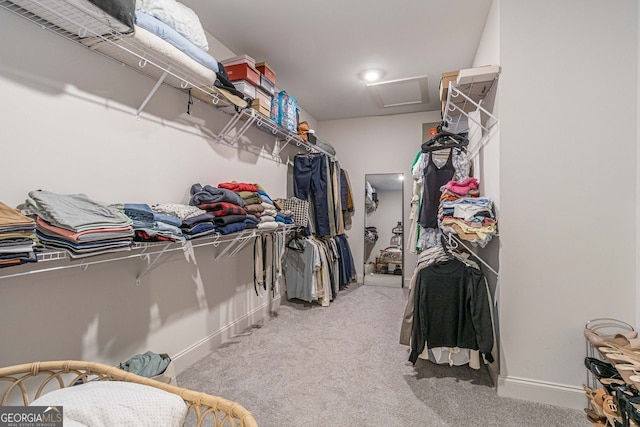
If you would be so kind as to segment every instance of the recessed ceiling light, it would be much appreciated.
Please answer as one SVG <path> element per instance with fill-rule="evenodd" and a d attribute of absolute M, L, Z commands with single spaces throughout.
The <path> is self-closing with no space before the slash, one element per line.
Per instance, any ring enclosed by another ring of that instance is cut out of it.
<path fill-rule="evenodd" d="M 377 69 L 366 69 L 368 70 L 364 70 L 359 73 L 359 78 L 368 82 L 374 82 L 378 80 L 384 76 L 385 72 L 381 70 Z"/>

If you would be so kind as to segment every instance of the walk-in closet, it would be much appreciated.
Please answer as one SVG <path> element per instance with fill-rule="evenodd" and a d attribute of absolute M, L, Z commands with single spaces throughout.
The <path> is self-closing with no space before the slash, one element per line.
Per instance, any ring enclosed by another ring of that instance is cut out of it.
<path fill-rule="evenodd" d="M 0 179 L 0 415 L 48 409 L 46 419 L 81 425 L 126 425 L 155 418 L 155 425 L 348 426 L 531 426 L 634 425 L 636 332 L 640 326 L 640 190 L 640 8 L 637 1 L 530 2 L 435 0 L 382 4 L 357 1 L 264 4 L 214 3 L 197 0 L 0 0 L 0 90 L 2 94 Z M 122 401 L 102 399 L 103 392 L 148 404 L 127 411 Z M 600 322 L 624 326 L 613 332 L 596 327 Z"/>

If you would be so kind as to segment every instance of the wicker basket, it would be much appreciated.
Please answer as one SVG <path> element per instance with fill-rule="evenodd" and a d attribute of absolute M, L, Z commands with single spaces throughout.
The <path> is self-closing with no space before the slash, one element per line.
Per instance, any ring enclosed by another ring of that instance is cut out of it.
<path fill-rule="evenodd" d="M 0 406 L 4 406 L 10 403 L 8 399 L 20 396 L 23 405 L 27 405 L 44 393 L 52 388 L 64 388 L 81 382 L 96 381 L 126 381 L 151 386 L 180 396 L 188 406 L 188 418 L 195 417 L 197 426 L 234 427 L 257 427 L 257 423 L 251 413 L 238 403 L 219 397 L 178 387 L 163 383 L 127 372 L 118 368 L 98 363 L 82 361 L 49 361 L 45 362 L 37 362 L 0 368 Z M 29 393 L 31 389 L 35 389 L 31 398 Z M 35 386 L 32 379 L 37 377 Z"/>

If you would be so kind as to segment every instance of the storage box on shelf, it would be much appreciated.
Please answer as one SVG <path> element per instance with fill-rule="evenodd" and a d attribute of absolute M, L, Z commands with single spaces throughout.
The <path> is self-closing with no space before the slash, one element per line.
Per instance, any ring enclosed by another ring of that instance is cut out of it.
<path fill-rule="evenodd" d="M 230 81 L 234 82 L 240 80 L 245 80 L 257 87 L 260 86 L 260 76 L 259 72 L 245 63 L 240 64 L 225 66 L 225 69 L 228 75 Z"/>
<path fill-rule="evenodd" d="M 261 88 L 266 92 L 272 96 L 275 94 L 275 86 L 274 82 L 270 81 L 264 74 L 260 74 L 260 88 Z"/>
<path fill-rule="evenodd" d="M 225 69 L 229 66 L 237 65 L 242 64 L 246 64 L 250 67 L 256 69 L 256 64 L 254 59 L 248 55 L 244 54 L 234 57 L 219 61 L 224 65 Z"/>
<path fill-rule="evenodd" d="M 270 115 L 270 112 L 271 104 L 267 103 L 263 100 L 257 98 L 253 100 L 252 104 L 252 108 L 259 112 L 267 117 L 271 116 Z"/>
<path fill-rule="evenodd" d="M 256 94 L 255 99 L 259 99 L 263 101 L 269 105 L 269 111 L 270 109 L 273 96 L 269 94 L 260 88 L 256 88 Z"/>
<path fill-rule="evenodd" d="M 486 82 L 492 82 L 498 74 L 500 74 L 500 65 L 488 65 L 484 66 L 460 70 L 456 78 L 456 85 L 459 86 L 473 83 Z"/>
<path fill-rule="evenodd" d="M 255 99 L 257 95 L 256 96 L 256 92 L 257 88 L 256 87 L 245 80 L 238 80 L 236 81 L 232 81 L 233 84 L 235 88 L 249 97 L 253 99 Z"/>
<path fill-rule="evenodd" d="M 441 101 L 446 102 L 450 83 L 456 81 L 459 71 L 451 71 L 442 73 L 439 89 L 440 99 Z"/>
<path fill-rule="evenodd" d="M 267 79 L 269 79 L 274 85 L 276 80 L 276 75 L 272 68 L 265 62 L 260 62 L 255 64 L 255 68 L 261 73 L 265 75 Z"/>

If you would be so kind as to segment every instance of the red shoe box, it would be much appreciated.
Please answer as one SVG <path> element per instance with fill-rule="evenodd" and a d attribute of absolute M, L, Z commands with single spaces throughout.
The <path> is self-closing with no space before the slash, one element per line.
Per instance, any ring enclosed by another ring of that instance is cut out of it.
<path fill-rule="evenodd" d="M 272 68 L 265 62 L 259 62 L 261 63 L 256 63 L 256 67 L 258 71 L 265 75 L 272 83 L 275 83 L 276 75 Z"/>
<path fill-rule="evenodd" d="M 259 87 L 261 82 L 260 79 L 260 73 L 256 70 L 243 63 L 244 64 L 239 64 L 227 66 L 224 67 L 229 77 L 229 81 L 245 80 L 257 87 Z"/>

